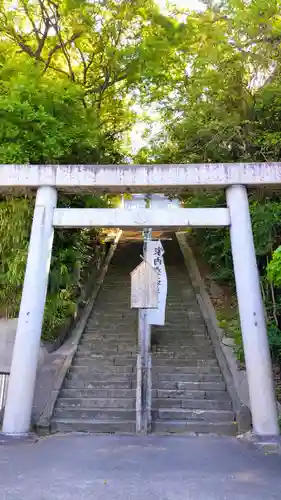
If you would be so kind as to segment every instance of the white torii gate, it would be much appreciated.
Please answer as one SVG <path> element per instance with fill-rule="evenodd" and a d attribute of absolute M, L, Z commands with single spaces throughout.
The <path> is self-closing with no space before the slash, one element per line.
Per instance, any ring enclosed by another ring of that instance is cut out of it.
<path fill-rule="evenodd" d="M 230 227 L 231 242 L 237 293 L 248 380 L 254 434 L 258 436 L 275 437 L 279 434 L 270 355 L 249 211 L 247 189 L 263 186 L 281 187 L 281 163 L 255 163 L 251 164 L 120 165 L 89 166 L 85 165 L 0 165 L 0 193 L 15 192 L 24 192 L 28 189 L 37 189 L 37 193 L 24 282 L 3 425 L 3 434 L 23 437 L 29 432 L 37 364 L 52 248 L 54 227 L 94 227 L 182 228 L 190 226 Z M 226 189 L 227 206 L 223 208 L 210 208 L 161 210 L 92 209 L 56 209 L 57 190 L 69 193 L 99 193 L 107 192 L 122 193 L 163 192 L 176 194 L 200 187 Z"/>

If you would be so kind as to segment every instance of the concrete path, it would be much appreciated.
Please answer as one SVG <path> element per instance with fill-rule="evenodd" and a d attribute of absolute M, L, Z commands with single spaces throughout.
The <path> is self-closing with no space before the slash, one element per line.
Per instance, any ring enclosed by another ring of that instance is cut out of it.
<path fill-rule="evenodd" d="M 203 437 L 177 437 L 153 436 L 146 438 L 119 436 L 59 435 L 40 440 L 36 443 L 22 443 L 0 446 L 0 500 L 7 500 L 163 500 L 276 500 L 281 498 L 281 456 L 266 455 L 248 445 L 238 442 L 235 438 Z"/>

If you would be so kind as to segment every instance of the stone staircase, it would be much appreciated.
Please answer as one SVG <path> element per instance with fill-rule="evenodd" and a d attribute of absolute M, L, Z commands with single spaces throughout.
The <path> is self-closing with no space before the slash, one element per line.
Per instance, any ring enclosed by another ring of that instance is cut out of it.
<path fill-rule="evenodd" d="M 142 252 L 141 242 L 127 240 L 125 234 L 115 254 L 102 288 L 61 391 L 52 417 L 52 430 L 63 432 L 73 431 L 115 433 L 135 433 L 135 426 L 137 323 L 137 312 L 130 310 L 130 273 L 140 261 L 139 256 Z M 207 334 L 204 322 L 177 243 L 173 241 L 164 241 L 166 266 L 168 278 L 168 290 L 166 324 L 164 327 L 153 327 L 153 336 L 157 344 L 153 348 L 152 367 L 153 386 L 152 397 L 152 431 L 158 433 L 201 433 L 236 434 L 236 427 L 230 399 Z"/>
<path fill-rule="evenodd" d="M 55 408 L 52 420 L 52 430 L 62 432 L 77 431 L 99 433 L 97 432 L 112 433 L 118 432 L 127 433 L 134 433 L 136 426 L 135 420 L 136 396 L 136 361 L 137 339 L 137 312 L 130 309 L 130 272 L 139 264 L 142 251 L 141 243 L 122 240 L 119 244 L 109 268 L 104 284 L 100 292 L 75 356 L 70 370 L 65 380 Z"/>
<path fill-rule="evenodd" d="M 157 343 L 152 356 L 153 391 L 152 408 L 153 406 L 152 431 L 162 433 L 177 433 L 181 432 L 210 433 L 233 435 L 237 432 L 232 409 L 232 403 L 229 396 L 206 330 L 205 323 L 200 311 L 195 294 L 185 267 L 181 252 L 176 241 L 165 241 L 164 245 L 168 284 L 168 290 L 166 316 L 166 323 L 164 327 L 153 327 L 152 334 Z"/>

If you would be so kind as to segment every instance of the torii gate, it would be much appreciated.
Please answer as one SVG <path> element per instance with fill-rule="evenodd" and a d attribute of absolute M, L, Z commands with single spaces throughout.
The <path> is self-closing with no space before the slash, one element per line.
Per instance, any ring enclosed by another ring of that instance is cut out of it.
<path fill-rule="evenodd" d="M 254 434 L 261 437 L 277 437 L 279 433 L 270 355 L 249 211 L 247 188 L 255 188 L 263 186 L 279 187 L 281 183 L 281 163 L 259 163 L 245 164 L 232 164 L 125 165 L 0 165 L 0 193 L 15 192 L 24 192 L 28 189 L 36 189 L 37 193 L 15 343 L 2 432 L 7 435 L 23 436 L 29 433 L 37 364 L 52 248 L 54 228 L 72 227 L 165 228 L 203 227 L 208 226 L 216 227 L 229 226 L 240 317 L 247 371 Z M 161 210 L 88 209 L 56 208 L 58 190 L 70 193 L 102 193 L 106 192 L 121 193 L 184 193 L 187 189 L 206 188 L 226 189 L 226 208 L 208 208 Z"/>

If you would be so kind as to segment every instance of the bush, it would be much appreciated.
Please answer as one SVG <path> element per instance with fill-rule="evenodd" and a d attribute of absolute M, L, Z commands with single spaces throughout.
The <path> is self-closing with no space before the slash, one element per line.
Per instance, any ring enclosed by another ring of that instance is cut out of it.
<path fill-rule="evenodd" d="M 85 282 L 89 270 L 97 266 L 102 255 L 98 255 L 96 244 L 100 231 L 93 229 L 60 230 L 55 232 L 54 243 L 43 328 L 43 337 L 47 340 L 53 340 L 61 328 L 69 318 L 74 316 L 77 310 L 77 299 Z M 0 270 L 0 315 L 6 317 L 14 317 L 18 315 L 25 270 L 33 210 L 34 202 L 33 198 L 11 198 L 0 200 L 0 251 L 1 255 Z M 100 206 L 107 206 L 110 201 L 106 198 L 86 197 L 86 199 L 80 198 L 78 203 L 87 205 Z M 63 199 L 63 205 L 70 205 L 70 199 Z"/>
<path fill-rule="evenodd" d="M 281 230 L 281 198 L 275 195 L 270 198 L 256 194 L 250 196 L 250 208 L 258 267 L 260 272 L 260 283 L 264 301 L 267 320 L 269 343 L 272 356 L 275 361 L 281 362 L 281 245 L 279 247 Z M 226 283 L 231 285 L 235 294 L 235 287 L 229 231 L 222 229 L 209 229 L 197 229 L 192 233 L 206 262 L 211 266 L 213 277 L 221 283 Z M 184 200 L 186 206 L 225 206 L 225 200 L 221 194 L 196 193 Z M 236 318 L 225 318 L 228 332 L 235 340 L 237 357 L 242 362 L 244 361 L 243 344 L 238 315 Z"/>

